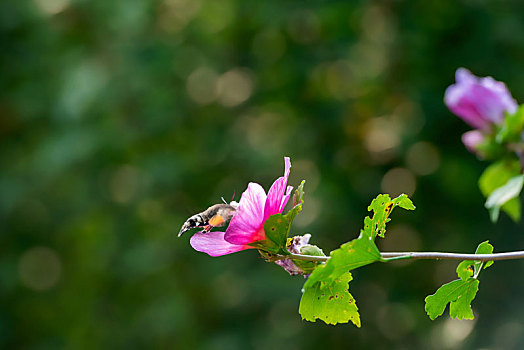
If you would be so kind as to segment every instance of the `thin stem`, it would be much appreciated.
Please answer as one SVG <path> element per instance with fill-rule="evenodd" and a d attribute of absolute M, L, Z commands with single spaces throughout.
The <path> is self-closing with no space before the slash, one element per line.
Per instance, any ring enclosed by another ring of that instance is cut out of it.
<path fill-rule="evenodd" d="M 524 251 L 513 251 L 515 252 L 510 252 L 490 254 L 465 254 L 457 253 L 435 252 L 387 252 L 381 253 L 382 258 L 387 261 L 406 259 L 422 259 L 445 260 L 472 260 L 485 262 L 490 261 L 524 259 Z M 328 256 L 315 256 L 307 255 L 291 254 L 289 255 L 280 255 L 276 258 L 283 260 L 284 259 L 291 259 L 324 262 L 331 258 Z"/>

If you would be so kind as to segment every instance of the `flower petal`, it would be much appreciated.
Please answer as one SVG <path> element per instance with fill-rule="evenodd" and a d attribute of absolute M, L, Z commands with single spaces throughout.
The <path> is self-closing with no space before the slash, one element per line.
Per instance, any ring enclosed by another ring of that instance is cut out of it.
<path fill-rule="evenodd" d="M 287 191 L 282 200 L 280 208 L 280 213 L 282 213 L 284 208 L 286 205 L 291 196 L 293 188 L 293 186 L 287 186 Z"/>
<path fill-rule="evenodd" d="M 478 155 L 480 155 L 477 149 L 478 146 L 484 142 L 485 136 L 481 131 L 477 130 L 472 130 L 463 134 L 461 138 L 463 143 L 469 151 Z"/>
<path fill-rule="evenodd" d="M 237 213 L 233 217 L 225 233 L 225 240 L 233 244 L 246 244 L 251 243 L 260 238 L 259 232 L 264 222 L 264 205 L 266 201 L 266 195 L 264 189 L 258 183 L 249 183 L 248 188 L 243 193 L 240 200 Z"/>
<path fill-rule="evenodd" d="M 190 240 L 190 244 L 195 250 L 206 253 L 209 255 L 214 257 L 229 254 L 243 250 L 251 248 L 250 246 L 244 245 L 240 245 L 232 244 L 228 242 L 224 239 L 224 232 L 214 231 L 215 232 L 201 233 L 197 233 L 192 236 Z"/>
<path fill-rule="evenodd" d="M 273 184 L 269 190 L 264 209 L 264 221 L 271 215 L 281 213 L 289 197 L 284 202 L 286 187 L 288 179 L 290 172 L 291 165 L 289 157 L 284 157 L 285 167 L 284 176 L 277 179 Z"/>
<path fill-rule="evenodd" d="M 456 73 L 456 83 L 450 86 L 446 89 L 444 101 L 447 106 L 452 112 L 461 118 L 472 127 L 488 131 L 492 124 L 498 124 L 502 122 L 505 112 L 512 114 L 516 112 L 518 105 L 511 95 L 504 83 L 495 80 L 491 77 L 478 78 L 463 68 L 459 68 Z"/>

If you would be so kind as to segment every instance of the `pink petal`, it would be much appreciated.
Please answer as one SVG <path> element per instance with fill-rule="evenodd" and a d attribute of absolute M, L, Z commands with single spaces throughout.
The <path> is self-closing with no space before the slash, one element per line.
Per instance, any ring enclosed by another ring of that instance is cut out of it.
<path fill-rule="evenodd" d="M 251 248 L 250 246 L 232 244 L 228 242 L 224 239 L 224 232 L 214 231 L 215 232 L 201 233 L 197 233 L 192 236 L 190 240 L 190 244 L 195 250 L 206 253 L 211 256 L 215 257 L 224 255 L 232 253 Z"/>
<path fill-rule="evenodd" d="M 282 213 L 284 208 L 286 205 L 291 196 L 293 188 L 293 186 L 287 186 L 287 191 L 285 195 L 282 199 L 282 200 L 280 208 L 280 212 Z"/>
<path fill-rule="evenodd" d="M 474 128 L 480 129 L 489 132 L 493 124 L 497 125 L 502 123 L 506 112 L 513 114 L 516 112 L 518 105 L 504 83 L 495 80 L 491 77 L 478 78 L 464 68 L 459 68 L 456 73 L 456 83 L 447 88 L 445 94 L 445 103 L 450 110 Z"/>
<path fill-rule="evenodd" d="M 243 193 L 240 200 L 238 211 L 233 217 L 225 233 L 225 239 L 232 244 L 247 244 L 259 239 L 259 231 L 264 222 L 264 205 L 266 201 L 266 195 L 264 190 L 258 183 L 249 183 L 248 188 Z"/>
<path fill-rule="evenodd" d="M 461 139 L 464 144 L 469 151 L 478 155 L 480 155 L 477 149 L 478 146 L 484 142 L 485 138 L 485 136 L 481 131 L 477 130 L 472 130 L 463 134 Z"/>
<path fill-rule="evenodd" d="M 269 190 L 264 209 L 264 221 L 271 215 L 277 214 L 282 212 L 284 206 L 282 205 L 285 194 L 286 188 L 287 183 L 290 172 L 291 165 L 289 157 L 285 157 L 285 169 L 284 176 L 277 179 L 273 184 Z M 287 204 L 288 197 L 285 201 Z"/>

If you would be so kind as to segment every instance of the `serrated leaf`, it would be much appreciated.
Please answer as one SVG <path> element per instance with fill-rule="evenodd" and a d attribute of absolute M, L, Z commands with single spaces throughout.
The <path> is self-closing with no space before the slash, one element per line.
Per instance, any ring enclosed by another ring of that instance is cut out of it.
<path fill-rule="evenodd" d="M 346 273 L 341 276 L 331 283 L 327 284 L 323 282 L 315 285 L 314 288 L 305 289 L 300 302 L 299 312 L 304 320 L 315 322 L 318 318 L 328 324 L 335 325 L 339 323 L 346 323 L 350 321 L 358 327 L 361 325 L 357 306 L 354 298 L 348 291 L 349 287 L 349 283 L 352 279 L 351 273 Z"/>
<path fill-rule="evenodd" d="M 307 288 L 311 288 L 316 283 L 321 281 L 330 283 L 345 273 L 357 268 L 380 260 L 381 256 L 379 251 L 374 242 L 368 237 L 360 235 L 360 237 L 342 245 L 339 249 L 332 251 L 330 259 L 323 265 L 318 266 L 309 277 L 304 287 Z"/>
<path fill-rule="evenodd" d="M 459 279 L 446 284 L 440 287 L 436 292 L 436 293 L 425 298 L 425 308 L 426 312 L 432 321 L 433 320 L 442 315 L 447 305 L 450 304 L 450 315 L 452 318 L 463 319 L 473 319 L 474 317 L 471 307 L 471 303 L 475 297 L 478 290 L 479 280 L 471 278 L 465 280 Z"/>
<path fill-rule="evenodd" d="M 374 199 L 368 207 L 368 211 L 373 211 L 374 213 L 373 218 L 369 220 L 365 220 L 364 232 L 370 237 L 374 240 L 377 235 L 383 237 L 384 237 L 386 224 L 389 220 L 389 214 L 393 211 L 394 205 L 389 195 L 385 194 L 381 194 Z"/>
<path fill-rule="evenodd" d="M 390 221 L 389 216 L 395 207 L 398 206 L 408 210 L 414 210 L 415 207 L 410 199 L 404 194 L 401 195 L 392 200 L 387 194 L 381 194 L 374 199 L 368 207 L 368 211 L 373 211 L 374 213 L 372 220 L 366 217 L 364 225 L 364 233 L 373 239 L 377 236 L 384 237 L 386 230 L 386 223 Z"/>
<path fill-rule="evenodd" d="M 393 200 L 386 194 L 381 194 L 372 201 L 368 209 L 374 212 L 373 218 L 366 217 L 364 221 L 364 228 L 361 232 L 358 238 L 344 244 L 338 249 L 331 252 L 330 258 L 324 265 L 320 265 L 313 271 L 305 285 L 306 288 L 311 288 L 317 282 L 322 281 L 330 283 L 346 272 L 381 260 L 381 255 L 374 241 L 375 237 L 379 235 L 383 236 L 386 230 L 385 226 L 389 219 L 388 217 L 396 206 L 400 206 L 409 210 L 414 209 L 414 205 L 406 195 L 401 195 Z"/>

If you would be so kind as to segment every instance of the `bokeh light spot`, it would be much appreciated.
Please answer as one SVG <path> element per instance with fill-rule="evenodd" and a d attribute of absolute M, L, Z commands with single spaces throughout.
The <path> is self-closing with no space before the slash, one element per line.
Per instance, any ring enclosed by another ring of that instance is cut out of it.
<path fill-rule="evenodd" d="M 371 153 L 377 153 L 389 150 L 398 146 L 400 142 L 400 138 L 398 130 L 398 125 L 388 118 L 382 117 L 378 118 L 375 118 L 369 121 L 366 127 L 367 132 L 365 136 L 365 146 Z"/>
<path fill-rule="evenodd" d="M 34 0 L 35 3 L 42 12 L 48 15 L 54 15 L 59 13 L 65 10 L 69 5 L 69 0 Z"/>
<path fill-rule="evenodd" d="M 228 0 L 222 0 L 220 1 L 206 1 L 200 12 L 197 20 L 203 29 L 209 33 L 217 33 L 226 28 L 231 23 L 235 16 L 236 11 L 235 2 Z"/>
<path fill-rule="evenodd" d="M 218 78 L 217 85 L 218 99 L 221 104 L 227 107 L 234 107 L 246 101 L 251 95 L 254 88 L 254 84 L 251 72 L 249 70 L 241 68 L 235 68 L 223 74 Z"/>
<path fill-rule="evenodd" d="M 434 328 L 431 337 L 434 347 L 440 349 L 460 349 L 463 341 L 468 337 L 475 327 L 476 320 L 461 320 L 449 318 L 435 327 Z"/>
<path fill-rule="evenodd" d="M 180 31 L 186 27 L 190 20 L 194 18 L 198 13 L 201 7 L 201 0 L 165 0 L 159 5 L 158 16 L 158 25 L 164 30 L 168 32 L 175 32 Z"/>
<path fill-rule="evenodd" d="M 20 258 L 18 268 L 19 277 L 22 283 L 28 288 L 37 291 L 44 291 L 49 289 L 56 285 L 60 279 L 62 267 L 60 259 L 54 250 L 46 247 L 35 247 L 26 251 Z"/>
<path fill-rule="evenodd" d="M 383 178 L 381 183 L 381 187 L 382 191 L 391 195 L 392 196 L 397 196 L 404 193 L 410 196 L 415 192 L 416 186 L 416 180 L 413 174 L 408 169 L 402 168 L 393 168 L 386 173 Z"/>
<path fill-rule="evenodd" d="M 218 74 L 213 70 L 209 68 L 205 67 L 200 67 L 195 70 L 191 73 L 187 79 L 186 89 L 191 99 L 197 103 L 203 105 L 208 104 L 212 102 L 216 99 L 217 95 L 217 84 Z"/>

